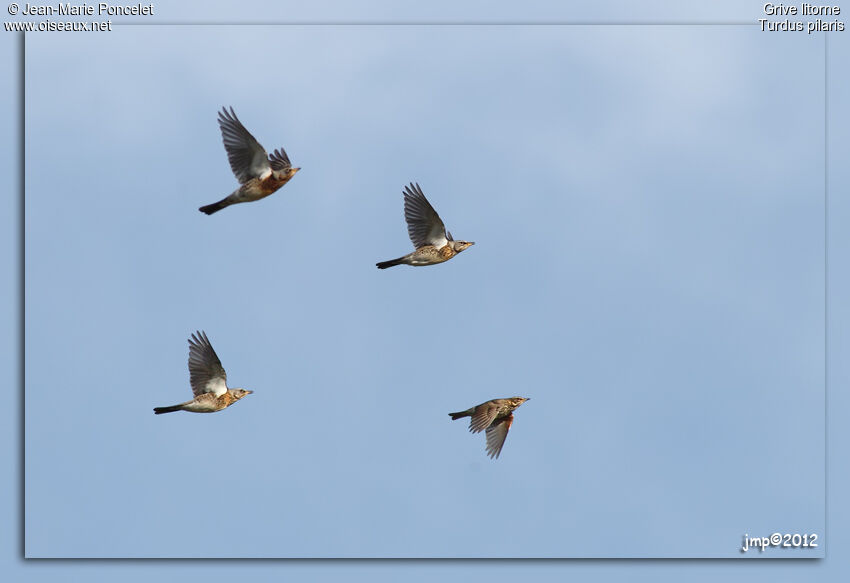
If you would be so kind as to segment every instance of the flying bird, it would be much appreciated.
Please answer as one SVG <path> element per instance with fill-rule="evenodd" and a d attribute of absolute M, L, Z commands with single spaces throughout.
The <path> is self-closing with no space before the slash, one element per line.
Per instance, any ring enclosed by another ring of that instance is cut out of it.
<path fill-rule="evenodd" d="M 475 433 L 485 430 L 486 438 L 486 450 L 490 458 L 498 458 L 514 418 L 513 411 L 530 399 L 521 397 L 512 397 L 514 398 L 493 399 L 464 411 L 449 414 L 453 420 L 471 416 L 469 431 Z"/>
<path fill-rule="evenodd" d="M 220 126 L 223 141 L 231 168 L 241 186 L 225 198 L 215 203 L 200 207 L 200 211 L 210 215 L 226 207 L 234 204 L 254 201 L 267 197 L 285 185 L 301 168 L 293 168 L 284 148 L 277 149 L 269 157 L 263 147 L 242 124 L 231 107 L 229 113 L 225 107 L 219 113 L 218 122 Z"/>
<path fill-rule="evenodd" d="M 188 366 L 190 374 L 190 383 L 195 397 L 191 400 L 174 406 L 154 408 L 155 415 L 183 410 L 196 413 L 209 413 L 219 411 L 228 407 L 253 391 L 240 388 L 227 388 L 226 383 L 226 373 L 220 361 L 206 335 L 203 331 L 198 331 L 189 338 L 189 351 Z"/>
<path fill-rule="evenodd" d="M 433 265 L 447 261 L 475 243 L 464 241 L 455 241 L 445 227 L 439 216 L 427 200 L 418 184 L 411 184 L 404 189 L 404 213 L 408 228 L 408 234 L 415 248 L 413 252 L 397 259 L 377 263 L 377 268 L 382 269 L 403 264 L 415 266 Z"/>

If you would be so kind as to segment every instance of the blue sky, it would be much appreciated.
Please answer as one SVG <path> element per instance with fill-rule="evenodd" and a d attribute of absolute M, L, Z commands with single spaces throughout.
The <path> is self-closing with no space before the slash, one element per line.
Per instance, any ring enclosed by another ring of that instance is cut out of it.
<path fill-rule="evenodd" d="M 830 499 L 830 526 L 825 525 L 823 36 L 764 34 L 750 26 L 311 26 L 119 27 L 107 36 L 31 34 L 27 39 L 26 550 L 29 557 L 737 557 L 742 536 L 813 532 L 839 549 L 841 501 Z M 268 150 L 283 146 L 302 172 L 272 198 L 207 217 L 195 210 L 235 188 L 214 117 L 222 105 L 233 105 L 242 122 Z M 423 578 L 492 570 L 514 577 L 527 569 L 541 578 L 639 572 L 655 579 L 700 566 L 716 576 L 740 563 L 359 563 L 355 569 L 370 579 L 417 571 Z M 455 236 L 478 244 L 444 266 L 377 271 L 373 263 L 408 252 L 400 189 L 417 181 Z M 197 328 L 206 330 L 234 384 L 256 393 L 217 415 L 152 415 L 151 408 L 189 398 L 186 337 Z M 829 410 L 841 410 L 845 270 L 841 164 L 830 166 Z M 755 21 L 760 9 L 668 11 L 660 2 L 639 13 L 612 3 L 589 14 L 536 5 L 523 15 L 499 7 L 493 19 Z M 445 413 L 516 393 L 533 399 L 520 409 L 500 460 L 486 459 L 483 439 Z M 480 11 L 408 12 L 379 5 L 362 16 L 328 4 L 325 13 L 260 13 L 263 19 L 313 21 L 472 20 Z M 840 108 L 847 82 L 830 75 L 832 156 L 847 153 Z M 258 574 L 290 569 L 304 577 L 333 575 L 341 566 L 308 563 L 226 565 Z M 826 562 L 782 564 L 782 574 L 826 575 L 840 568 L 832 556 Z M 222 6 L 207 14 L 211 20 L 253 19 L 254 12 Z M 830 64 L 839 68 L 847 51 L 843 34 L 830 36 Z M 9 567 L 36 580 L 57 566 L 15 562 Z M 84 563 L 85 577 L 114 575 L 127 565 Z M 828 493 L 839 491 L 847 470 L 832 462 Z M 823 557 L 819 551 L 767 551 L 763 557 Z M 163 7 L 160 13 L 189 21 L 201 15 Z M 173 573 L 174 564 L 155 563 L 147 575 Z M 840 434 L 829 434 L 829 455 L 839 455 Z M 178 567 L 206 574 L 206 563 Z"/>

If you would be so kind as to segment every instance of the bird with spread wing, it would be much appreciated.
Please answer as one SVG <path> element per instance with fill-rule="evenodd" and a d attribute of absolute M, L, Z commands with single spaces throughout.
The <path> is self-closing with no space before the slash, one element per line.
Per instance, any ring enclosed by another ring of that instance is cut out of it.
<path fill-rule="evenodd" d="M 285 185 L 300 169 L 292 166 L 284 148 L 278 148 L 269 157 L 264 148 L 242 124 L 231 107 L 229 113 L 226 107 L 220 112 L 218 120 L 229 162 L 233 172 L 240 184 L 239 188 L 223 199 L 215 203 L 200 207 L 200 211 L 210 215 L 230 205 L 258 200 L 267 197 Z"/>
<path fill-rule="evenodd" d="M 411 184 L 404 189 L 404 213 L 408 228 L 408 234 L 415 248 L 413 252 L 396 259 L 377 263 L 377 268 L 382 269 L 403 264 L 415 266 L 433 265 L 447 261 L 475 243 L 473 242 L 454 240 L 437 213 L 427 200 L 418 184 Z"/>
<path fill-rule="evenodd" d="M 155 415 L 179 411 L 185 411 L 197 413 L 207 413 L 216 412 L 228 407 L 254 391 L 238 388 L 228 388 L 226 384 L 226 372 L 206 335 L 203 331 L 198 331 L 189 338 L 189 351 L 188 366 L 190 374 L 190 382 L 194 396 L 192 400 L 172 406 L 154 408 Z"/>
<path fill-rule="evenodd" d="M 469 431 L 475 433 L 485 430 L 486 439 L 486 451 L 490 458 L 498 458 L 514 418 L 513 411 L 530 399 L 521 397 L 494 399 L 460 412 L 449 413 L 453 421 L 465 417 L 471 417 Z"/>

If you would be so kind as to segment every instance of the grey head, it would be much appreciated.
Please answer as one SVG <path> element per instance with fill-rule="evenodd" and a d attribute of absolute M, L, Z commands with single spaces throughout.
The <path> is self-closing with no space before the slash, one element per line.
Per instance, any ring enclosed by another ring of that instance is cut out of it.
<path fill-rule="evenodd" d="M 240 388 L 229 389 L 229 391 L 234 398 L 234 402 L 237 401 L 246 396 L 253 393 L 253 391 Z"/>
<path fill-rule="evenodd" d="M 278 180 L 286 179 L 289 180 L 302 168 L 292 166 L 288 156 L 283 148 L 278 148 L 269 157 L 268 161 L 271 168 L 273 177 Z"/>
<path fill-rule="evenodd" d="M 475 244 L 474 242 L 462 241 L 455 241 L 452 236 L 450 231 L 446 231 L 446 238 L 448 243 L 451 247 L 456 253 L 460 253 L 462 251 Z"/>

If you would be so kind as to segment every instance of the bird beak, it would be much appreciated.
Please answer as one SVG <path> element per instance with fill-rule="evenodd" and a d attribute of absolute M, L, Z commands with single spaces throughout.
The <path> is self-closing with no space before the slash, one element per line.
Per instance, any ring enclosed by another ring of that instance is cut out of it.
<path fill-rule="evenodd" d="M 302 169 L 299 167 L 297 167 L 292 169 L 293 170 L 293 174 L 296 173 Z"/>
<path fill-rule="evenodd" d="M 252 390 L 247 390 L 246 393 L 248 394 L 252 394 L 255 392 Z"/>

